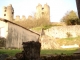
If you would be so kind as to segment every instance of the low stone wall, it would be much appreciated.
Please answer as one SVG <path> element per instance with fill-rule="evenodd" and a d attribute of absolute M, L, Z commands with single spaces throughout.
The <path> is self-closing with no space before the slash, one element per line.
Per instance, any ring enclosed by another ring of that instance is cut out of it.
<path fill-rule="evenodd" d="M 40 43 L 41 41 L 41 49 L 57 49 L 61 48 L 59 44 L 57 43 L 56 39 L 50 37 L 45 35 L 41 36 Z"/>
<path fill-rule="evenodd" d="M 57 38 L 61 38 L 74 37 L 80 36 L 80 25 L 74 25 L 70 26 L 56 26 L 49 28 L 51 29 L 44 30 L 46 36 L 47 35 L 51 37 Z"/>

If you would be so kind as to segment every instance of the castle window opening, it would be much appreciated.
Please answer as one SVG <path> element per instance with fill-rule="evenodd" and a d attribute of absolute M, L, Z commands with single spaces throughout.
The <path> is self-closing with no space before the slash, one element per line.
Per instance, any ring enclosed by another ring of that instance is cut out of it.
<path fill-rule="evenodd" d="M 43 7 L 42 10 L 44 9 Z"/>
<path fill-rule="evenodd" d="M 6 16 L 6 14 L 3 15 Z"/>
<path fill-rule="evenodd" d="M 13 11 L 12 14 L 14 13 Z"/>
<path fill-rule="evenodd" d="M 7 10 L 3 11 L 6 12 L 6 11 Z"/>

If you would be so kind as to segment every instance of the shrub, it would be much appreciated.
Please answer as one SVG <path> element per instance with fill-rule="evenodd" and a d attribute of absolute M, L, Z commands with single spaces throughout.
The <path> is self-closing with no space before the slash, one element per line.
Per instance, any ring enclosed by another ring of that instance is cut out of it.
<path fill-rule="evenodd" d="M 68 38 L 70 38 L 72 35 L 71 36 L 70 32 L 68 32 L 66 33 Z"/>
<path fill-rule="evenodd" d="M 5 47 L 6 43 L 6 39 L 2 37 L 0 37 L 0 47 Z"/>
<path fill-rule="evenodd" d="M 45 18 L 42 18 L 38 19 L 30 20 L 18 21 L 12 21 L 26 28 L 30 28 L 28 29 L 41 26 L 47 26 L 51 24 L 50 21 Z"/>

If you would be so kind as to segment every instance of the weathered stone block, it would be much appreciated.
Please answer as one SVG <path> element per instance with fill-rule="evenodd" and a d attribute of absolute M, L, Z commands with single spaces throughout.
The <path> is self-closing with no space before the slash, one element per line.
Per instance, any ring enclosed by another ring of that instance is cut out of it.
<path fill-rule="evenodd" d="M 22 53 L 18 53 L 15 55 L 18 60 L 39 60 L 40 58 L 40 53 L 41 43 L 32 41 L 28 42 L 24 42 L 22 43 L 23 47 L 23 49 Z"/>

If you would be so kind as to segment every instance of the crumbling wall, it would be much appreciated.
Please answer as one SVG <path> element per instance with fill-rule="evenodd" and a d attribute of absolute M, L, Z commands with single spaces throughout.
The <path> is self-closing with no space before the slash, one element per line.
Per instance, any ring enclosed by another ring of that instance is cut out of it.
<path fill-rule="evenodd" d="M 9 23 L 8 21 L 8 38 L 6 42 L 6 48 L 22 48 L 22 42 L 34 41 L 38 41 L 39 37 L 39 34 L 36 33 L 30 30 L 20 26 L 14 23 Z"/>
<path fill-rule="evenodd" d="M 61 38 L 74 37 L 80 36 L 80 25 L 72 25 L 74 26 L 70 25 L 72 26 L 57 26 L 51 27 L 51 28 L 44 31 L 46 35 L 50 36 L 51 37 L 57 38 Z M 70 35 L 70 36 L 69 37 L 69 35 Z"/>

